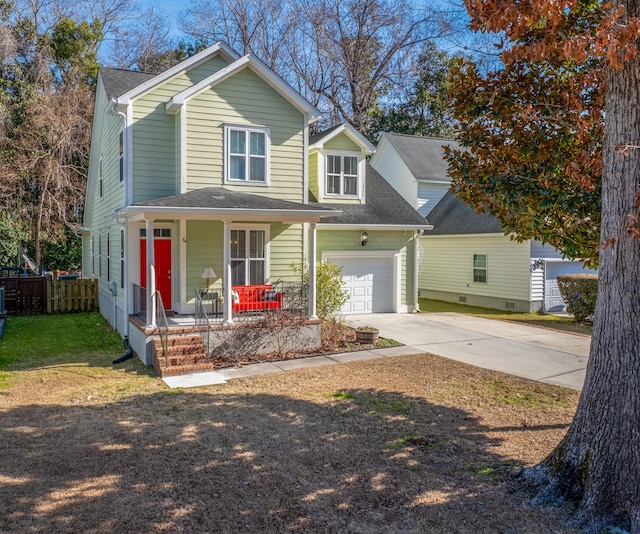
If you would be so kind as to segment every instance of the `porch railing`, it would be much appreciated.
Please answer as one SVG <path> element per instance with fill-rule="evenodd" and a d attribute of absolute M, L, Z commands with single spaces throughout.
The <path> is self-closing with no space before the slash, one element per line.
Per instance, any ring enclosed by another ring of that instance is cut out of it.
<path fill-rule="evenodd" d="M 195 314 L 196 326 L 201 335 L 207 359 L 209 359 L 210 351 L 210 333 L 211 323 L 209 315 L 207 311 L 207 304 L 202 297 L 210 294 L 202 290 L 196 289 L 195 294 Z M 211 295 L 213 299 L 213 294 L 211 294 Z M 217 299 L 217 293 L 216 295 L 216 301 Z"/>
<path fill-rule="evenodd" d="M 154 292 L 154 302 L 156 313 L 157 326 L 162 348 L 162 354 L 165 361 L 165 366 L 168 367 L 168 335 L 169 327 L 163 303 L 161 295 L 159 291 Z"/>
<path fill-rule="evenodd" d="M 143 321 L 146 321 L 146 306 L 147 302 L 146 297 L 146 288 L 140 286 L 136 284 L 132 284 L 133 288 L 133 314 L 137 317 Z"/>
<path fill-rule="evenodd" d="M 272 319 L 279 315 L 285 316 L 306 317 L 308 310 L 308 285 L 297 282 L 279 281 L 269 285 L 248 286 L 237 290 L 237 296 L 232 306 L 233 321 L 253 321 L 258 318 L 268 316 Z"/>

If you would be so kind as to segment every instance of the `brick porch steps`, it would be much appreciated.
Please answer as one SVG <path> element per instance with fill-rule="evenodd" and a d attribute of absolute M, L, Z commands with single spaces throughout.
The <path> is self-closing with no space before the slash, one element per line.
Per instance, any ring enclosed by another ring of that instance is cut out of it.
<path fill-rule="evenodd" d="M 154 354 L 153 359 L 154 367 L 161 377 L 174 376 L 195 372 L 213 370 L 213 365 L 206 362 L 206 355 L 204 346 L 200 335 L 191 333 L 182 333 L 178 334 L 171 334 L 167 341 L 167 355 L 168 363 L 163 355 L 161 338 L 154 338 Z"/>

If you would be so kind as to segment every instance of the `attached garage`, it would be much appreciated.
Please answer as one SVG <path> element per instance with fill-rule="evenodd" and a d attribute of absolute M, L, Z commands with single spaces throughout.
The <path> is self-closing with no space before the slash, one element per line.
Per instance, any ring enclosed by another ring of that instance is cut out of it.
<path fill-rule="evenodd" d="M 398 311 L 399 282 L 398 277 L 400 257 L 400 251 L 369 251 L 365 252 L 324 252 L 322 258 L 343 267 L 343 276 L 344 288 L 349 294 L 349 298 L 342 309 L 342 314 L 386 313 Z"/>

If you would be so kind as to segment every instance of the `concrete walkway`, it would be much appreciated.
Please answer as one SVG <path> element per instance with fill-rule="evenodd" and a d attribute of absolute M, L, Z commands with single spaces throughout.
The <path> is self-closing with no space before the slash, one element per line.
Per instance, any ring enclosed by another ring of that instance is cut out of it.
<path fill-rule="evenodd" d="M 397 340 L 405 346 L 256 364 L 237 368 L 163 378 L 169 387 L 193 387 L 224 383 L 231 379 L 339 363 L 428 352 L 480 367 L 578 390 L 582 388 L 589 351 L 590 337 L 577 334 L 565 333 L 536 327 L 480 318 L 454 313 L 425 313 L 421 314 L 373 314 L 349 316 L 347 322 L 355 326 L 369 325 L 379 328 L 381 336 Z"/>

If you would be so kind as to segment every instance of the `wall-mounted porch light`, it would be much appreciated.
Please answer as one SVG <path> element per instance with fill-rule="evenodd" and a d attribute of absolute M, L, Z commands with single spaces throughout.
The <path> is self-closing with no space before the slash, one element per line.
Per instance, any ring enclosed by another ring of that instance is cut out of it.
<path fill-rule="evenodd" d="M 368 233 L 365 231 L 363 231 L 361 235 L 361 246 L 366 246 L 366 245 L 368 241 Z"/>

